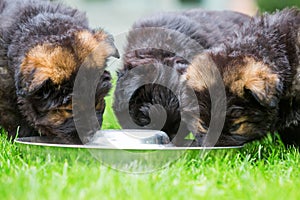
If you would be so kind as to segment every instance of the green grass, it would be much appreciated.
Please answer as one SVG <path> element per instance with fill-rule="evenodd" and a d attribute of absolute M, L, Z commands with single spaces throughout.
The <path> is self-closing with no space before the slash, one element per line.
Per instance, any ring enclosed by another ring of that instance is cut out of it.
<path fill-rule="evenodd" d="M 6 139 L 3 133 L 0 137 L 0 199 L 300 199 L 300 160 L 299 151 L 294 148 L 285 148 L 277 137 L 267 137 L 263 141 L 251 143 L 240 149 L 211 151 L 202 155 L 199 151 L 189 151 L 166 168 L 150 173 L 140 175 L 121 172 L 105 166 L 92 160 L 78 159 L 76 155 L 69 158 L 63 159 L 51 154 L 38 154 L 30 151 L 26 152 L 20 151 L 16 145 Z M 110 106 L 112 97 L 108 97 L 108 104 L 105 115 L 104 128 L 119 128 Z"/>

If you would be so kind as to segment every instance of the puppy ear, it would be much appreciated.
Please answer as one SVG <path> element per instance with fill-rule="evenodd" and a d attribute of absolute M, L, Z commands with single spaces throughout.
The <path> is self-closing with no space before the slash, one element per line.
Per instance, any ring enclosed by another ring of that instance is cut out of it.
<path fill-rule="evenodd" d="M 116 47 L 115 48 L 113 37 L 102 30 L 95 31 L 91 32 L 87 30 L 83 30 L 76 33 L 75 32 L 75 37 L 73 46 L 76 54 L 78 57 L 82 62 L 91 55 L 95 60 L 95 57 L 99 65 L 97 66 L 104 66 L 106 59 L 111 56 L 118 58 L 120 57 L 119 53 Z"/>
<path fill-rule="evenodd" d="M 277 74 L 267 65 L 260 61 L 257 61 L 252 58 L 246 58 L 241 62 L 235 62 L 240 63 L 229 67 L 224 75 L 224 80 L 226 85 L 230 87 L 231 91 L 240 97 L 247 98 L 251 96 L 262 105 L 268 107 L 273 108 L 277 106 L 279 102 L 279 97 L 282 92 L 283 88 L 283 84 L 278 74 Z"/>
<path fill-rule="evenodd" d="M 34 80 L 32 84 L 28 85 L 25 80 L 22 81 L 17 84 L 17 95 L 19 96 L 26 97 L 31 96 L 37 93 L 38 91 L 43 90 L 44 90 L 46 85 L 50 82 L 50 80 L 49 78 L 45 80 L 40 82 L 35 81 Z M 45 92 L 47 92 L 46 90 Z"/>
<path fill-rule="evenodd" d="M 246 85 L 244 87 L 245 96 L 249 95 L 249 94 L 257 101 L 262 105 L 268 107 L 273 108 L 277 107 L 277 106 L 279 102 L 278 94 L 280 93 L 282 86 L 282 85 L 278 78 L 276 74 L 265 74 L 264 76 L 256 78 L 252 78 L 254 79 L 248 81 Z"/>
<path fill-rule="evenodd" d="M 39 45 L 33 48 L 27 53 L 25 57 L 22 61 L 19 72 L 17 76 L 17 89 L 19 95 L 28 95 L 33 93 L 41 88 L 46 82 L 51 81 L 55 84 L 61 84 L 65 80 L 66 80 L 73 74 L 76 69 L 76 63 L 72 53 L 68 50 L 58 46 L 53 46 L 49 44 L 42 44 L 44 45 Z"/>

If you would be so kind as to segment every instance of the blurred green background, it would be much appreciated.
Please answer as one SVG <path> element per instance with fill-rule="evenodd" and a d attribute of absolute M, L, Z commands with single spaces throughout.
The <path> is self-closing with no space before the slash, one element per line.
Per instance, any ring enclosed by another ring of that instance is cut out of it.
<path fill-rule="evenodd" d="M 164 11 L 170 11 L 194 8 L 201 8 L 217 10 L 222 10 L 226 9 L 238 11 L 248 14 L 254 15 L 259 11 L 273 11 L 277 9 L 281 9 L 287 6 L 300 6 L 300 0 L 57 0 L 87 12 L 90 21 L 91 27 L 102 27 L 113 34 L 119 34 L 127 31 L 131 26 L 134 21 L 144 16 Z"/>
<path fill-rule="evenodd" d="M 272 11 L 276 9 L 280 9 L 286 6 L 296 5 L 300 7 L 300 0 L 53 0 L 55 1 L 59 1 L 86 12 L 92 28 L 98 28 L 100 27 L 109 32 L 114 36 L 116 45 L 122 55 L 124 47 L 126 44 L 126 34 L 134 22 L 140 18 L 146 16 L 161 12 L 181 10 L 186 9 L 201 8 L 213 10 L 233 10 L 245 13 L 250 15 L 254 15 L 258 13 L 258 11 Z M 113 63 L 109 63 L 108 71 L 114 72 L 122 65 L 120 60 L 114 60 Z"/>
<path fill-rule="evenodd" d="M 293 6 L 300 7 L 300 0 L 257 0 L 257 4 L 261 11 L 266 11 L 270 12 L 274 11 L 278 9 L 282 9 L 286 7 L 291 7 Z"/>

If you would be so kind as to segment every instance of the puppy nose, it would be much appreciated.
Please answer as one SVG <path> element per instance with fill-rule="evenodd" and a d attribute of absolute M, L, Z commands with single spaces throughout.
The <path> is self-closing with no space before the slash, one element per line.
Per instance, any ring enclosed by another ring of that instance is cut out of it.
<path fill-rule="evenodd" d="M 115 52 L 112 56 L 119 59 L 120 57 L 120 55 L 118 49 L 115 49 Z"/>
<path fill-rule="evenodd" d="M 186 72 L 187 68 L 187 64 L 178 63 L 177 62 L 175 66 L 174 64 L 174 68 L 181 74 L 184 74 Z"/>

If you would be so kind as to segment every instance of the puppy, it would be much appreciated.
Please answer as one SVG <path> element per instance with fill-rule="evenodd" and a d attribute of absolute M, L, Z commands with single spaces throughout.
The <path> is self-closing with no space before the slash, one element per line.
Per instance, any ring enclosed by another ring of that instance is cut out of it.
<path fill-rule="evenodd" d="M 181 12 L 163 13 L 141 19 L 134 24 L 127 37 L 128 44 L 125 49 L 125 53 L 123 58 L 124 64 L 123 68 L 118 72 L 118 79 L 114 99 L 114 103 L 113 107 L 120 124 L 124 128 L 137 128 L 160 129 L 168 134 L 175 144 L 181 145 L 180 142 L 189 131 L 184 124 L 180 126 L 182 122 L 181 110 L 185 103 L 180 101 L 178 96 L 184 88 L 181 75 L 185 75 L 187 67 L 194 56 L 205 49 L 211 48 L 225 41 L 227 37 L 233 35 L 235 30 L 239 28 L 242 24 L 251 18 L 241 13 L 226 11 L 215 11 L 191 10 Z M 133 69 L 141 71 L 137 74 L 132 74 Z M 167 69 L 168 67 L 175 70 Z M 156 80 L 155 84 L 152 80 Z"/>
<path fill-rule="evenodd" d="M 200 115 L 194 117 L 189 124 L 189 128 L 194 134 L 197 140 L 197 144 L 208 146 L 215 145 L 212 143 L 205 144 L 210 123 L 212 106 L 210 96 L 208 87 L 218 87 L 213 81 L 208 84 L 201 77 L 207 76 L 211 81 L 215 78 L 210 71 L 214 68 L 218 69 L 224 84 L 227 98 L 222 100 L 226 103 L 225 123 L 221 135 L 216 142 L 216 146 L 224 146 L 241 145 L 247 142 L 261 138 L 269 132 L 273 132 L 278 131 L 282 136 L 284 142 L 300 142 L 299 138 L 300 130 L 299 122 L 300 118 L 300 44 L 300 9 L 293 8 L 276 12 L 272 14 L 265 14 L 255 17 L 241 27 L 232 38 L 226 41 L 224 45 L 209 50 L 197 56 L 193 61 L 187 70 L 187 82 L 189 86 L 195 90 L 199 103 Z M 188 111 L 194 108 L 187 108 Z"/>
<path fill-rule="evenodd" d="M 0 86 L 0 125 L 7 131 L 9 136 L 15 137 L 18 131 L 18 137 L 37 135 L 45 135 L 56 138 L 56 142 L 67 143 L 81 143 L 76 130 L 73 118 L 72 99 L 72 94 L 75 78 L 80 67 L 85 61 L 88 56 L 93 55 L 95 59 L 94 65 L 104 70 L 108 56 L 117 56 L 117 51 L 114 45 L 112 36 L 102 30 L 91 30 L 88 26 L 88 22 L 85 14 L 75 9 L 47 1 L 25 0 L 0 0 Z M 97 89 L 95 99 L 95 108 L 100 125 L 105 106 L 104 98 L 111 87 L 110 81 L 112 76 L 106 71 L 98 78 Z"/>

